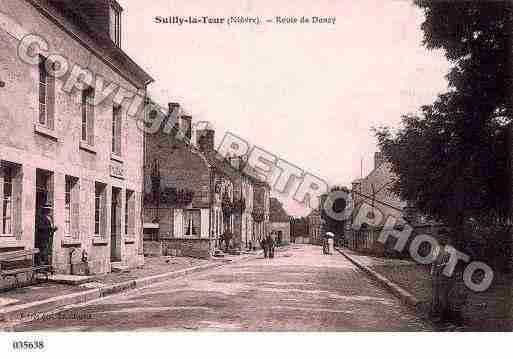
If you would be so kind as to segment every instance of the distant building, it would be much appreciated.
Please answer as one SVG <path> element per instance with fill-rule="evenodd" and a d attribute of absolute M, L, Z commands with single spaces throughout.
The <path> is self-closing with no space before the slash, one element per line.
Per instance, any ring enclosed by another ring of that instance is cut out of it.
<path fill-rule="evenodd" d="M 308 216 L 309 234 L 310 244 L 319 245 L 321 244 L 322 236 L 323 236 L 322 229 L 321 211 L 318 208 L 313 210 Z"/>
<path fill-rule="evenodd" d="M 276 198 L 270 198 L 270 226 L 271 230 L 276 232 L 278 237 L 278 243 L 281 245 L 286 245 L 290 244 L 290 218 L 284 209 L 280 201 Z"/>
<path fill-rule="evenodd" d="M 202 152 L 211 162 L 215 164 L 216 168 L 233 183 L 233 199 L 234 203 L 233 214 L 233 224 L 232 231 L 234 244 L 237 249 L 243 249 L 258 248 L 260 240 L 267 234 L 269 223 L 269 209 L 270 187 L 268 184 L 260 180 L 254 170 L 249 167 L 244 158 L 238 157 L 234 157 L 222 158 L 218 152 L 214 149 L 214 129 L 207 129 L 205 130 L 198 130 L 196 134 L 198 145 Z"/>
<path fill-rule="evenodd" d="M 35 219 L 44 204 L 52 206 L 54 221 L 58 228 L 51 245 L 50 262 L 58 273 L 70 273 L 74 264 L 80 263 L 86 256 L 91 274 L 109 273 L 114 266 L 135 267 L 143 264 L 141 205 L 143 182 L 143 133 L 137 128 L 136 119 L 127 115 L 130 102 L 114 103 L 113 95 L 100 102 L 98 97 L 104 89 L 95 89 L 96 81 L 83 88 L 65 89 L 69 73 L 58 75 L 65 56 L 69 69 L 90 70 L 95 80 L 99 75 L 105 84 L 113 84 L 143 97 L 152 78 L 121 49 L 121 22 L 122 9 L 115 0 L 41 1 L 2 0 L 0 7 L 2 18 L 0 22 L 0 53 L 4 86 L 0 91 L 0 198 L 3 204 L 0 208 L 0 251 L 35 248 Z M 33 64 L 23 61 L 19 55 L 19 42 L 29 34 L 40 35 L 48 43 L 48 53 L 41 46 L 33 46 L 28 53 Z M 59 59 L 48 54 L 61 55 Z"/>
<path fill-rule="evenodd" d="M 385 245 L 381 244 L 377 240 L 381 232 L 404 228 L 406 224 L 411 225 L 417 233 L 428 233 L 436 236 L 441 226 L 431 221 L 425 216 L 420 215 L 414 205 L 403 200 L 392 191 L 392 187 L 397 178 L 391 169 L 391 164 L 385 161 L 382 154 L 377 152 L 374 157 L 374 168 L 365 178 L 352 181 L 352 198 L 354 209 L 351 223 L 348 222 L 345 242 L 347 246 L 353 249 L 383 255 L 400 255 L 392 249 L 396 241 L 390 238 Z M 363 204 L 367 205 L 383 216 L 382 221 L 373 226 L 363 224 L 360 230 L 353 230 L 352 225 L 358 212 Z M 384 228 L 385 222 L 390 217 L 396 218 L 395 228 Z"/>
<path fill-rule="evenodd" d="M 199 149 L 192 142 L 191 117 L 182 113 L 178 103 L 170 103 L 167 114 L 156 112 L 154 116 L 166 117 L 160 130 L 146 135 L 145 158 L 144 226 L 145 230 L 145 254 L 150 255 L 166 255 L 208 258 L 216 248 L 221 246 L 220 240 L 225 232 L 233 232 L 234 222 L 234 187 L 230 178 L 224 174 L 220 164 L 208 158 L 200 149 L 205 149 L 203 144 Z M 175 124 L 171 123 L 171 118 L 177 119 Z"/>

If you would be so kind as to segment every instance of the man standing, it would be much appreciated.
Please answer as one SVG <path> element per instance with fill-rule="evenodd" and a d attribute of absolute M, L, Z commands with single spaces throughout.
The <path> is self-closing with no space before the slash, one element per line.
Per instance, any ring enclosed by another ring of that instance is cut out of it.
<path fill-rule="evenodd" d="M 276 232 L 272 231 L 269 240 L 269 245 L 268 243 L 269 249 L 269 258 L 274 258 L 274 254 L 277 238 Z"/>
<path fill-rule="evenodd" d="M 261 242 L 261 246 L 264 251 L 264 258 L 268 258 L 268 249 L 269 235 L 268 235 L 263 238 L 262 238 Z"/>
<path fill-rule="evenodd" d="M 36 223 L 36 247 L 39 248 L 39 253 L 36 257 L 36 265 L 46 265 L 50 264 L 50 257 L 53 243 L 53 239 L 54 233 L 59 229 L 54 224 L 53 219 L 51 215 L 52 208 L 50 204 L 46 204 L 41 207 L 41 210 Z"/>
<path fill-rule="evenodd" d="M 439 244 L 437 256 L 431 266 L 432 288 L 431 317 L 437 322 L 446 322 L 449 312 L 449 293 L 450 287 L 449 278 L 442 272 L 448 263 L 451 255 L 444 249 L 448 242 L 443 237 L 439 239 Z"/>

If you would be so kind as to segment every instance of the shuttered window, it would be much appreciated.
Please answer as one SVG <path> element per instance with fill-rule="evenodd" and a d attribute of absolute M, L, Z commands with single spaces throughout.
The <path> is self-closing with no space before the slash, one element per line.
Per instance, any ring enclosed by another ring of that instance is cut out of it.
<path fill-rule="evenodd" d="M 49 75 L 46 66 L 54 66 L 54 64 L 47 63 L 47 59 L 40 55 L 39 60 L 39 118 L 38 120 L 39 124 L 53 130 L 54 124 L 55 91 L 55 81 L 54 77 Z"/>
<path fill-rule="evenodd" d="M 13 171 L 12 167 L 8 166 L 3 166 L 3 172 L 2 211 L 2 224 L 1 229 L 3 235 L 12 235 L 13 233 L 13 175 Z"/>
<path fill-rule="evenodd" d="M 94 236 L 104 236 L 105 232 L 106 216 L 106 198 L 105 193 L 106 185 L 99 183 L 95 183 L 95 200 L 94 205 L 95 203 L 94 216 Z"/>
<path fill-rule="evenodd" d="M 81 140 L 92 146 L 94 145 L 94 108 L 93 104 L 94 100 L 94 88 L 88 88 L 82 91 L 81 106 L 81 115 L 82 120 L 81 125 Z"/>
<path fill-rule="evenodd" d="M 65 236 L 70 237 L 77 240 L 79 239 L 79 210 L 80 206 L 79 201 L 79 184 L 78 179 L 70 176 L 66 176 L 65 183 L 65 225 L 64 232 Z"/>
<path fill-rule="evenodd" d="M 120 46 L 121 42 L 121 14 L 119 9 L 111 5 L 110 10 L 110 32 L 111 40 L 118 46 Z"/>
<path fill-rule="evenodd" d="M 22 188 L 22 168 L 20 165 L 5 161 L 0 161 L 0 236 L 11 236 L 21 240 L 22 210 L 21 206 Z"/>
<path fill-rule="evenodd" d="M 112 153 L 121 156 L 121 129 L 122 125 L 121 116 L 121 106 L 113 106 L 112 125 Z"/>
<path fill-rule="evenodd" d="M 125 210 L 125 235 L 130 238 L 135 237 L 135 196 L 133 191 L 128 190 L 126 191 Z"/>

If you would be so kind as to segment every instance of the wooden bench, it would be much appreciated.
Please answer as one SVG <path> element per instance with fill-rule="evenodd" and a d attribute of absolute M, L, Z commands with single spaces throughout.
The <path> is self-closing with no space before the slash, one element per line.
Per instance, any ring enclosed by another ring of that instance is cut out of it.
<path fill-rule="evenodd" d="M 18 277 L 19 274 L 28 273 L 31 275 L 30 280 L 33 281 L 36 274 L 41 273 L 45 275 L 47 282 L 49 273 L 53 273 L 52 266 L 50 265 L 35 265 L 34 256 L 39 253 L 39 249 L 35 248 L 36 249 L 19 250 L 0 253 L 0 276 L 3 280 L 8 277 L 14 277 L 18 288 L 20 285 Z"/>

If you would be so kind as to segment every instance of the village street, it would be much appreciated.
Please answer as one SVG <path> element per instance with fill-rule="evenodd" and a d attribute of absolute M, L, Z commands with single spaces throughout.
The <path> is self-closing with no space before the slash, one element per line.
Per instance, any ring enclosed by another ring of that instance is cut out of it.
<path fill-rule="evenodd" d="M 339 253 L 329 256 L 322 255 L 320 247 L 307 245 L 292 245 L 289 249 L 277 252 L 277 258 L 271 260 L 258 256 L 250 260 L 226 265 L 222 267 L 172 280 L 71 308 L 59 314 L 66 319 L 48 319 L 22 324 L 15 328 L 16 331 L 93 331 L 170 330 L 185 331 L 189 330 L 304 331 L 407 331 L 430 330 L 429 326 L 384 289 L 378 286 Z"/>

